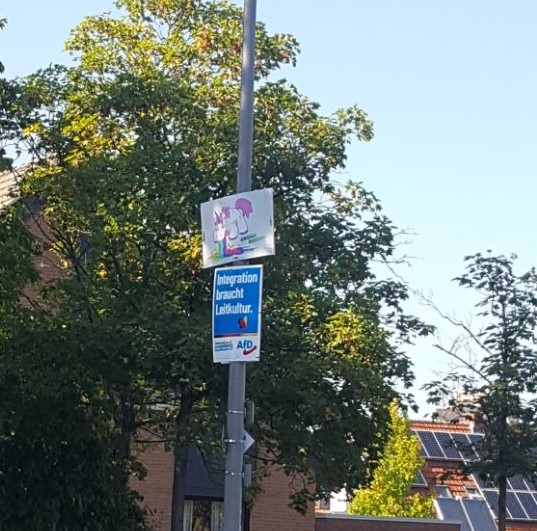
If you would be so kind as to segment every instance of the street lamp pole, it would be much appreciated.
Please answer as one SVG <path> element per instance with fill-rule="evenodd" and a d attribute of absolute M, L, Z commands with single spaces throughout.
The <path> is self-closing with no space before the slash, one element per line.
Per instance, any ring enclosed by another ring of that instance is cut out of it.
<path fill-rule="evenodd" d="M 229 367 L 227 415 L 226 438 L 226 452 L 223 531 L 240 531 L 242 527 L 243 460 L 244 448 L 244 417 L 246 362 L 230 362 Z M 254 82 L 255 48 L 256 6 L 256 0 L 244 0 L 243 33 L 241 89 L 238 159 L 238 165 L 236 187 L 236 193 L 251 191 L 252 169 Z"/>

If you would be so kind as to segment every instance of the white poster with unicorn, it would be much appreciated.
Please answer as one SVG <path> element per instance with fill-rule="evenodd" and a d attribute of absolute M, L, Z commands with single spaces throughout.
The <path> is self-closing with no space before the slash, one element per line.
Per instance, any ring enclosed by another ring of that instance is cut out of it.
<path fill-rule="evenodd" d="M 203 253 L 203 268 L 218 266 L 232 262 L 275 254 L 273 212 L 273 189 L 261 189 L 232 195 L 201 204 L 202 239 Z"/>

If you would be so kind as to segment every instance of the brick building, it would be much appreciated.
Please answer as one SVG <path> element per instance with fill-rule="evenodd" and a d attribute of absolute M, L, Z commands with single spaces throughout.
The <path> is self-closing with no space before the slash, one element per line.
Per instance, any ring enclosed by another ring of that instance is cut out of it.
<path fill-rule="evenodd" d="M 495 531 L 497 527 L 496 522 L 498 493 L 492 481 L 464 472 L 465 465 L 479 458 L 479 448 L 483 435 L 477 431 L 472 423 L 413 421 L 412 426 L 421 443 L 421 454 L 425 460 L 425 466 L 419 473 L 413 488 L 415 492 L 436 492 L 435 506 L 439 520 L 418 520 L 395 518 L 384 518 L 356 517 L 333 513 L 317 514 L 315 531 L 397 531 L 425 529 L 436 530 L 461 529 L 461 531 Z M 510 477 L 508 481 L 507 506 L 508 531 L 537 531 L 537 484 L 522 477 Z"/>
<path fill-rule="evenodd" d="M 184 531 L 211 531 L 221 529 L 224 489 L 224 480 L 223 463 L 203 457 L 196 448 L 190 448 L 188 457 L 185 476 L 185 520 Z M 256 498 L 251 511 L 244 509 L 243 531 L 270 531 L 274 530 L 315 531 L 315 516 L 313 503 L 304 516 L 289 507 L 290 479 L 282 470 L 275 467 L 261 482 L 261 492 Z M 165 451 L 164 444 L 153 444 L 138 457 L 148 471 L 143 481 L 135 481 L 134 486 L 143 497 L 143 504 L 151 514 L 150 519 L 155 531 L 168 531 L 170 527 L 173 474 L 173 453 Z"/>
<path fill-rule="evenodd" d="M 498 492 L 491 480 L 479 477 L 475 474 L 465 474 L 463 470 L 465 464 L 479 458 L 480 442 L 483 436 L 469 423 L 450 423 L 414 421 L 412 426 L 422 445 L 421 452 L 426 462 L 416 486 L 417 490 L 435 491 L 437 495 L 436 505 L 439 518 L 462 521 L 462 531 L 481 531 L 496 530 L 496 524 Z M 508 531 L 537 531 L 537 484 L 522 477 L 512 477 L 508 479 L 507 506 Z"/>

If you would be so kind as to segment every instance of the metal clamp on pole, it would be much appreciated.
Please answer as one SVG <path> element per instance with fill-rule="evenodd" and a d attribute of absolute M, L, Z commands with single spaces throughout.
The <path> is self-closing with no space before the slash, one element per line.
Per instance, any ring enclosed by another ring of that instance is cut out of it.
<path fill-rule="evenodd" d="M 225 473 L 226 475 L 235 476 L 241 476 L 241 479 L 243 474 L 242 473 L 238 473 L 232 472 L 226 470 Z"/>

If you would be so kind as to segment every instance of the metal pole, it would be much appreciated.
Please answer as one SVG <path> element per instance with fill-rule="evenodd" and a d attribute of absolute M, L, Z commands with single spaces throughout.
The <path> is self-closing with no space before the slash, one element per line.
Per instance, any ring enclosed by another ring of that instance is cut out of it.
<path fill-rule="evenodd" d="M 242 527 L 243 456 L 245 386 L 246 362 L 231 362 L 229 368 L 226 443 L 226 456 L 224 502 L 224 514 L 223 527 L 224 531 L 240 531 Z M 236 188 L 238 193 L 251 190 L 253 129 L 254 76 L 255 48 L 256 0 L 244 0 L 243 37 L 239 136 L 238 159 L 238 166 Z"/>
<path fill-rule="evenodd" d="M 242 59 L 241 91 L 239 135 L 238 160 L 238 166 L 236 186 L 238 193 L 251 190 L 253 130 L 254 96 L 255 39 L 256 11 L 256 0 L 244 0 L 243 40 Z"/>

